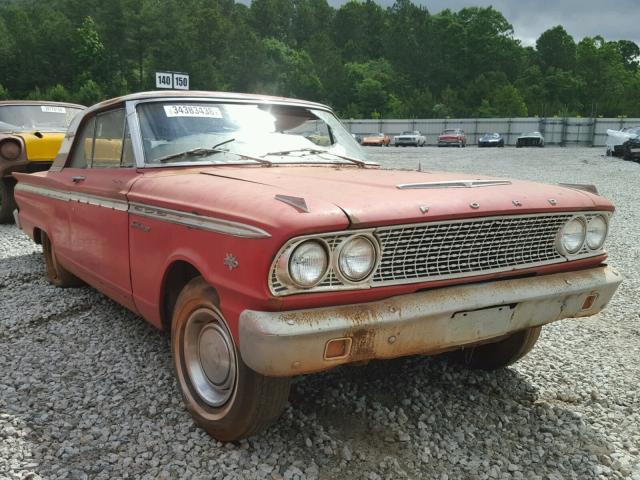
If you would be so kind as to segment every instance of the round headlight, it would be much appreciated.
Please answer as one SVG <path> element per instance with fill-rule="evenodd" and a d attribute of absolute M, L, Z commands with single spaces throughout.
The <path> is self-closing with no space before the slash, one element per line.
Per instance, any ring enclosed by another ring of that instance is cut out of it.
<path fill-rule="evenodd" d="M 300 286 L 307 288 L 311 287 L 318 283 L 324 276 L 328 267 L 328 256 L 325 247 L 319 242 L 311 240 L 302 243 L 293 251 L 289 258 L 289 274 L 292 280 Z"/>
<path fill-rule="evenodd" d="M 376 260 L 376 250 L 371 240 L 362 236 L 358 236 L 347 240 L 341 247 L 338 262 L 338 266 L 342 275 L 348 280 L 355 282 L 361 281 L 369 276 L 374 267 Z"/>
<path fill-rule="evenodd" d="M 20 144 L 16 141 L 12 140 L 5 140 L 0 146 L 0 156 L 1 156 L 9 160 L 17 159 L 21 152 L 21 148 Z"/>
<path fill-rule="evenodd" d="M 590 219 L 587 226 L 586 241 L 588 247 L 592 250 L 597 250 L 602 247 L 607 235 L 608 226 L 605 218 L 601 215 L 597 215 Z"/>
<path fill-rule="evenodd" d="M 574 217 L 565 224 L 561 231 L 560 239 L 562 248 L 569 254 L 575 254 L 581 249 L 584 243 L 586 234 L 586 221 L 581 217 Z"/>

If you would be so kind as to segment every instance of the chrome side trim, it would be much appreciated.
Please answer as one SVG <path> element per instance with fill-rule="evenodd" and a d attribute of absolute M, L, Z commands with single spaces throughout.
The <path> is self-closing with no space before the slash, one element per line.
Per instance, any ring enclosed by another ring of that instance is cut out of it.
<path fill-rule="evenodd" d="M 257 227 L 237 222 L 194 214 L 177 210 L 163 208 L 139 203 L 130 203 L 122 200 L 108 199 L 103 197 L 54 189 L 19 183 L 15 190 L 31 193 L 60 201 L 76 202 L 126 212 L 145 217 L 198 229 L 245 238 L 267 238 L 271 236 L 268 232 Z"/>
<path fill-rule="evenodd" d="M 112 199 L 88 194 L 71 192 L 26 184 L 18 183 L 15 190 L 27 192 L 62 201 L 74 202 L 107 208 L 120 211 L 128 211 L 128 202 L 120 200 Z"/>
<path fill-rule="evenodd" d="M 395 187 L 399 189 L 426 189 L 449 188 L 472 188 L 490 186 L 509 185 L 513 182 L 506 180 L 468 180 L 465 179 L 461 180 L 445 181 L 433 182 L 429 182 L 405 184 L 400 184 Z"/>
<path fill-rule="evenodd" d="M 268 232 L 257 227 L 227 220 L 204 216 L 196 214 L 138 203 L 132 202 L 129 205 L 129 213 L 145 217 L 198 229 L 245 238 L 267 238 L 271 236 Z"/>

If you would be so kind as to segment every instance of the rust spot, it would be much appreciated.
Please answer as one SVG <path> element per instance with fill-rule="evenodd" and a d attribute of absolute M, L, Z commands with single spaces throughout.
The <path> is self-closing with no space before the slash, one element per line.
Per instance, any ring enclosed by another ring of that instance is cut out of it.
<path fill-rule="evenodd" d="M 347 336 L 352 337 L 352 343 L 350 361 L 364 360 L 374 358 L 374 345 L 376 333 L 374 329 L 360 329 L 350 332 Z"/>

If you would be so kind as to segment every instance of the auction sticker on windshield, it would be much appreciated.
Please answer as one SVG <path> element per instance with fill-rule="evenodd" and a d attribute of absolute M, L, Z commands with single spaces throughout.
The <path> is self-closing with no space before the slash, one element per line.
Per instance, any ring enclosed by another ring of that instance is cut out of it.
<path fill-rule="evenodd" d="M 219 107 L 198 105 L 189 105 L 181 104 L 179 105 L 165 105 L 164 109 L 167 117 L 193 117 L 216 118 L 223 118 Z"/>
<path fill-rule="evenodd" d="M 49 113 L 60 113 L 65 114 L 67 110 L 63 107 L 53 106 L 41 106 L 41 108 L 42 112 Z"/>

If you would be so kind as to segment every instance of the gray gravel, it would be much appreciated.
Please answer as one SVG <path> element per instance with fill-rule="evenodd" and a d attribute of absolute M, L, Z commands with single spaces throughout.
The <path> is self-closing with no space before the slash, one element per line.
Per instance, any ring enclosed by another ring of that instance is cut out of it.
<path fill-rule="evenodd" d="M 420 160 L 424 169 L 453 170 L 544 181 L 595 183 L 618 207 L 608 245 L 611 261 L 627 278 L 606 311 L 592 318 L 562 322 L 545 328 L 535 350 L 519 364 L 498 373 L 467 372 L 438 358 L 412 358 L 341 369 L 296 380 L 288 407 L 277 425 L 257 437 L 234 444 L 220 444 L 195 427 L 182 404 L 173 376 L 167 338 L 121 307 L 90 288 L 59 290 L 44 281 L 40 250 L 12 226 L 0 226 L 0 478 L 94 478 L 321 479 L 348 478 L 374 480 L 403 478 L 420 479 L 640 479 L 640 318 L 638 312 L 640 293 L 640 257 L 639 164 L 601 157 L 600 149 L 467 149 L 371 149 L 371 156 L 388 168 L 416 168 Z"/>

